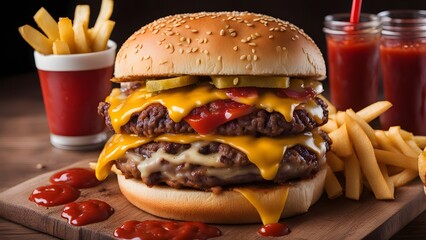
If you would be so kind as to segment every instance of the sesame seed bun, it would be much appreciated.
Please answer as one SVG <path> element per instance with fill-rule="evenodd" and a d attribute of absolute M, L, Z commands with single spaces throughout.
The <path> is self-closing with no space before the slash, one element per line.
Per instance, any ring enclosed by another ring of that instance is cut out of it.
<path fill-rule="evenodd" d="M 115 64 L 115 74 L 113 81 L 117 82 L 136 81 L 148 78 L 155 78 L 184 75 L 196 75 L 200 76 L 219 75 L 258 75 L 308 77 L 320 80 L 325 78 L 326 70 L 325 63 L 321 52 L 314 42 L 303 30 L 288 22 L 266 15 L 247 12 L 237 12 L 208 12 L 181 14 L 164 17 L 144 26 L 129 37 L 118 52 Z"/>
<path fill-rule="evenodd" d="M 115 166 L 113 170 L 117 174 L 120 190 L 127 200 L 140 209 L 153 215 L 169 219 L 188 221 L 199 221 L 207 223 L 224 224 L 260 223 L 262 222 L 259 214 L 252 204 L 238 192 L 230 190 L 225 190 L 217 194 L 212 192 L 208 192 L 191 189 L 177 189 L 164 186 L 159 186 L 149 187 L 138 180 L 132 179 L 126 179 Z M 302 180 L 284 185 L 271 185 L 268 187 L 255 188 L 251 187 L 255 191 L 255 195 L 262 198 L 267 195 L 267 202 L 279 201 L 282 197 L 279 190 L 285 186 L 289 186 L 289 191 L 283 212 L 281 214 L 281 218 L 289 217 L 301 214 L 307 212 L 312 205 L 319 200 L 323 192 L 326 169 L 322 168 L 315 176 L 314 178 Z"/>

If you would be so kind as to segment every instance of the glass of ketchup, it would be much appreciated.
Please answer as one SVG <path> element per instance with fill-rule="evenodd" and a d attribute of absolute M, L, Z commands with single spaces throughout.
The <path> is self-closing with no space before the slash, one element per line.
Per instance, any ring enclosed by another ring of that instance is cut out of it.
<path fill-rule="evenodd" d="M 116 51 L 116 42 L 109 40 L 107 46 L 106 50 L 96 52 L 76 54 L 58 55 L 43 55 L 36 51 L 34 53 L 35 61 L 42 90 L 43 99 L 50 131 L 50 141 L 53 146 L 58 148 L 72 150 L 82 150 L 98 148 L 103 145 L 107 138 L 107 134 L 105 130 L 105 125 L 102 118 L 97 113 L 97 107 L 100 101 L 104 100 L 111 90 L 112 84 L 110 80 L 112 77 Z"/>
<path fill-rule="evenodd" d="M 383 25 L 380 49 L 381 62 L 381 66 L 383 81 L 384 97 L 394 105 L 381 116 L 380 123 L 382 128 L 387 129 L 391 126 L 398 126 L 415 134 L 420 135 L 426 135 L 426 11 L 422 10 L 393 10 L 380 12 L 378 15 L 381 19 Z"/>
<path fill-rule="evenodd" d="M 335 105 L 338 110 L 345 110 L 351 108 L 355 111 L 362 109 L 368 105 L 377 101 L 379 81 L 379 49 L 381 24 L 380 20 L 376 15 L 364 13 L 360 15 L 359 21 L 355 23 L 350 22 L 350 13 L 338 13 L 325 16 L 324 26 L 323 30 L 326 35 L 329 83 L 331 102 Z"/>

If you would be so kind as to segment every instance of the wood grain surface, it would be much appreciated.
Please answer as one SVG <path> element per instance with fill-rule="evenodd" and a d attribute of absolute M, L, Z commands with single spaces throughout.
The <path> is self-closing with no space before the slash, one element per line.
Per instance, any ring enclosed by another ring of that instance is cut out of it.
<path fill-rule="evenodd" d="M 282 220 L 291 228 L 291 234 L 281 239 L 388 239 L 426 208 L 422 185 L 418 180 L 396 190 L 396 201 L 378 201 L 369 193 L 365 193 L 359 201 L 352 201 L 342 197 L 331 201 L 324 196 L 306 214 Z M 41 207 L 28 200 L 28 196 L 36 187 L 49 184 L 49 177 L 56 171 L 52 171 L 41 175 L 24 182 L 0 194 L 0 215 L 5 218 L 36 230 L 64 239 L 106 239 L 113 238 L 112 232 L 127 220 L 146 220 L 159 219 L 138 209 L 128 202 L 121 194 L 114 174 L 110 174 L 107 180 L 97 187 L 86 189 L 82 189 L 82 193 L 78 201 L 90 199 L 99 199 L 105 201 L 115 209 L 115 213 L 108 219 L 102 222 L 79 227 L 68 224 L 66 220 L 61 217 L 63 206 L 49 207 Z M 256 233 L 261 224 L 248 224 L 246 225 L 215 225 L 224 233 L 219 239 L 260 239 Z M 66 167 L 89 167 L 88 162 L 97 159 L 88 159 Z"/>

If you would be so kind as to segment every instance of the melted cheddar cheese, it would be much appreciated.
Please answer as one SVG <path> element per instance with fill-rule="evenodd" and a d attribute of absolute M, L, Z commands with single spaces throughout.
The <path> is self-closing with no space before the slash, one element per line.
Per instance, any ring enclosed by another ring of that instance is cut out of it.
<path fill-rule="evenodd" d="M 121 133 L 121 126 L 125 125 L 130 119 L 132 114 L 142 110 L 154 103 L 158 103 L 167 108 L 170 118 L 175 122 L 180 122 L 185 116 L 189 114 L 192 109 L 202 106 L 210 102 L 217 100 L 229 99 L 224 90 L 218 89 L 211 85 L 207 84 L 197 84 L 189 86 L 163 91 L 157 95 L 151 96 L 151 93 L 147 93 L 144 87 L 139 88 L 127 97 L 117 88 L 112 90 L 111 94 L 106 98 L 106 102 L 110 102 L 109 114 L 115 133 Z M 310 100 L 305 103 L 301 100 L 279 97 L 275 94 L 269 91 L 259 91 L 259 96 L 256 98 L 239 98 L 234 100 L 244 104 L 252 105 L 258 108 L 266 110 L 270 112 L 275 111 L 281 113 L 289 123 L 293 118 L 293 113 L 296 108 L 303 105 L 311 116 L 318 122 L 323 118 L 323 110 L 314 100 Z"/>
<path fill-rule="evenodd" d="M 263 190 L 265 189 L 243 188 L 245 187 L 235 188 L 232 190 L 240 193 L 255 207 L 261 218 L 263 225 L 274 223 L 278 222 L 284 209 L 288 194 L 289 190 L 288 186 L 277 186 L 273 190 L 269 189 Z M 261 194 L 257 193 L 260 190 Z"/>
<path fill-rule="evenodd" d="M 99 157 L 96 169 L 96 175 L 99 180 L 103 180 L 107 177 L 111 167 L 114 163 L 114 161 L 124 156 L 127 150 L 137 147 L 152 141 L 163 141 L 184 144 L 192 143 L 198 141 L 213 141 L 227 144 L 245 153 L 250 161 L 258 167 L 263 178 L 267 180 L 271 180 L 275 178 L 281 161 L 287 148 L 289 148 L 298 144 L 303 145 L 317 154 L 321 158 L 325 154 L 326 148 L 324 141 L 318 133 L 314 132 L 291 136 L 275 138 L 262 137 L 258 138 L 251 136 L 232 136 L 210 135 L 199 135 L 193 134 L 183 135 L 165 134 L 155 138 L 145 138 L 134 135 L 116 134 L 109 139 Z M 192 160 L 188 159 L 189 163 Z"/>

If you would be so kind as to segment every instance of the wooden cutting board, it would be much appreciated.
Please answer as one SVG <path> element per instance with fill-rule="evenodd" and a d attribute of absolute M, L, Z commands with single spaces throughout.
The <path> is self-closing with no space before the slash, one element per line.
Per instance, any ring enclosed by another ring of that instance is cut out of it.
<path fill-rule="evenodd" d="M 343 197 L 330 201 L 325 195 L 305 214 L 282 220 L 289 225 L 291 231 L 290 235 L 279 239 L 388 239 L 426 209 L 426 199 L 420 179 L 405 186 L 398 188 L 395 193 L 395 200 L 389 201 L 380 201 L 375 199 L 373 195 L 365 191 L 360 201 L 349 200 Z M 106 221 L 79 227 L 73 226 L 60 216 L 63 206 L 52 207 L 48 208 L 38 206 L 27 198 L 36 187 L 49 184 L 48 179 L 55 171 L 47 173 L 26 181 L 12 188 L 0 193 L 0 216 L 9 220 L 33 229 L 41 231 L 63 239 L 114 239 L 112 234 L 114 230 L 127 220 L 144 220 L 157 218 L 138 209 L 132 205 L 120 194 L 115 175 L 111 174 L 104 183 L 94 188 L 83 189 L 79 201 L 91 198 L 104 200 L 115 209 L 115 213 Z M 222 231 L 223 235 L 216 239 L 265 239 L 256 234 L 260 224 L 250 224 L 246 225 L 215 225 Z M 68 167 L 88 167 L 89 159 L 72 165 Z"/>

